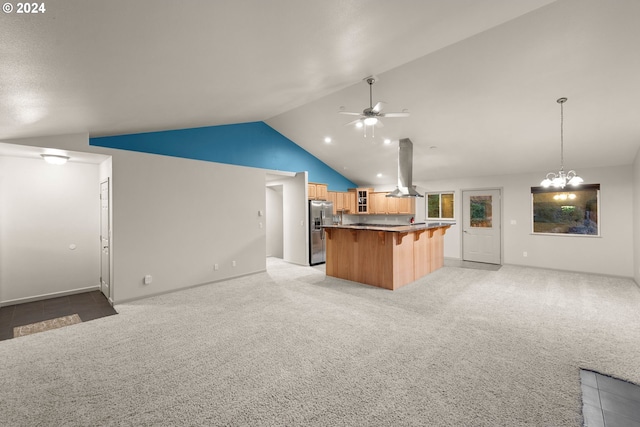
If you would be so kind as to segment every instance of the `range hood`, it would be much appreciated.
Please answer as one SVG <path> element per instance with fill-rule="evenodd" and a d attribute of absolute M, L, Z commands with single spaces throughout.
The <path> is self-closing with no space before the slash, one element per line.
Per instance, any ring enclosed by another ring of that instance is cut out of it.
<path fill-rule="evenodd" d="M 412 141 L 408 138 L 399 139 L 398 162 L 398 186 L 393 192 L 389 193 L 386 197 L 404 198 L 409 197 L 425 197 L 417 192 L 412 184 L 413 147 Z"/>

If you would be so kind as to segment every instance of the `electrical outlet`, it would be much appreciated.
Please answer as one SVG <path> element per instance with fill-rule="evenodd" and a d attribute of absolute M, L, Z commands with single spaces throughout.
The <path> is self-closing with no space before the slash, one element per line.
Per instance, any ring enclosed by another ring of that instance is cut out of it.
<path fill-rule="evenodd" d="M 217 264 L 218 263 L 214 264 L 214 271 L 217 271 L 219 269 L 219 265 Z"/>
<path fill-rule="evenodd" d="M 525 250 L 523 253 L 523 257 L 527 257 L 528 255 L 528 254 Z"/>
<path fill-rule="evenodd" d="M 143 281 L 145 285 L 151 284 L 152 282 L 152 276 L 150 275 L 145 275 Z"/>
<path fill-rule="evenodd" d="M 236 262 L 234 259 L 232 262 L 232 266 L 235 267 L 236 267 Z"/>

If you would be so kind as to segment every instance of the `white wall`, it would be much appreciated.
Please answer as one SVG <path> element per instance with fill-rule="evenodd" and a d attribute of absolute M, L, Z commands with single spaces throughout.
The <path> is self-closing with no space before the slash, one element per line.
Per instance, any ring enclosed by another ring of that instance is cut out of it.
<path fill-rule="evenodd" d="M 283 185 L 266 186 L 266 240 L 267 244 L 266 253 L 267 257 L 272 257 L 283 258 Z"/>
<path fill-rule="evenodd" d="M 265 171 L 258 169 L 90 146 L 86 134 L 3 141 L 7 143 L 98 153 L 112 156 L 112 274 L 113 299 L 116 303 L 205 283 L 266 270 L 266 251 L 265 228 L 259 228 L 258 210 L 265 210 Z M 153 282 L 147 286 L 142 283 L 145 274 L 153 275 Z M 215 262 L 219 265 L 219 271 L 213 271 Z"/>
<path fill-rule="evenodd" d="M 640 151 L 639 149 L 633 164 L 633 242 L 633 276 L 637 284 L 640 284 Z"/>
<path fill-rule="evenodd" d="M 265 270 L 266 266 L 266 230 L 259 227 L 258 210 L 265 210 L 264 170 L 134 152 L 116 151 L 113 155 L 113 234 L 114 289 L 115 301 L 122 301 Z M 152 285 L 143 285 L 143 277 L 148 274 L 154 276 Z M 220 270 L 214 271 L 214 264 L 218 264 Z"/>
<path fill-rule="evenodd" d="M 502 188 L 503 238 L 503 263 L 631 277 L 633 276 L 633 227 L 632 202 L 633 190 L 632 179 L 633 175 L 631 166 L 614 167 L 586 169 L 579 171 L 586 183 L 601 183 L 600 206 L 600 225 L 601 237 L 555 236 L 533 235 L 531 231 L 531 210 L 530 187 L 539 185 L 540 176 L 532 174 L 454 179 L 421 183 L 422 187 L 429 191 L 455 191 L 455 214 L 457 224 L 447 231 L 445 238 L 445 257 L 461 259 L 461 232 L 460 228 L 462 208 L 461 189 Z M 528 257 L 522 256 L 526 250 Z"/>
<path fill-rule="evenodd" d="M 61 166 L 50 165 L 39 159 L 12 157 L 0 157 L 0 304 L 16 303 L 47 296 L 63 295 L 99 285 L 100 266 L 99 225 L 99 165 L 70 162 Z"/>

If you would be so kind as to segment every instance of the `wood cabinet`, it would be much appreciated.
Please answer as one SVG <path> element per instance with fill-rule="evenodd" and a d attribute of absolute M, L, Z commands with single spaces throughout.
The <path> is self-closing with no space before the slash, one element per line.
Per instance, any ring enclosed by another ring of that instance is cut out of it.
<path fill-rule="evenodd" d="M 390 193 L 384 192 L 372 192 L 369 197 L 370 202 L 369 211 L 370 214 L 415 214 L 415 198 L 405 198 L 385 197 Z"/>
<path fill-rule="evenodd" d="M 372 188 L 358 188 L 354 189 L 350 189 L 349 192 L 354 192 L 355 196 L 355 203 L 354 210 L 349 213 L 356 214 L 369 214 L 371 209 L 369 209 L 371 202 L 370 197 L 370 193 L 374 192 Z"/>
<path fill-rule="evenodd" d="M 343 194 L 343 206 L 344 208 L 349 214 L 353 214 L 357 213 L 356 210 L 356 195 L 355 191 L 350 191 Z"/>
<path fill-rule="evenodd" d="M 334 214 L 342 213 L 350 213 L 354 212 L 355 200 L 355 192 L 341 192 L 327 191 L 327 195 L 326 200 L 333 202 L 333 210 Z"/>
<path fill-rule="evenodd" d="M 328 189 L 326 184 L 312 183 L 308 183 L 308 200 L 327 200 L 328 194 Z"/>
<path fill-rule="evenodd" d="M 398 208 L 398 202 L 400 199 L 393 197 L 388 197 L 387 200 L 387 213 L 390 214 L 397 214 L 399 213 Z"/>
<path fill-rule="evenodd" d="M 337 206 L 336 202 L 337 196 L 337 192 L 329 191 L 327 193 L 327 200 L 333 203 L 333 214 L 336 215 L 337 213 Z"/>
<path fill-rule="evenodd" d="M 327 200 L 332 202 L 334 215 L 343 212 L 350 214 L 407 214 L 415 215 L 415 198 L 390 198 L 386 197 L 389 192 L 374 192 L 372 188 L 362 188 L 350 189 L 346 192 L 328 191 L 327 184 L 313 183 L 308 183 L 308 196 L 309 200 Z"/>
<path fill-rule="evenodd" d="M 327 200 L 328 194 L 328 189 L 326 184 L 316 184 L 316 196 L 317 200 Z"/>
<path fill-rule="evenodd" d="M 334 210 L 335 212 L 344 211 L 344 192 L 336 192 L 334 204 Z"/>
<path fill-rule="evenodd" d="M 444 234 L 451 225 L 432 227 L 422 226 L 398 228 L 392 227 L 387 230 L 383 228 L 377 229 L 345 225 L 325 228 L 326 236 L 326 275 L 393 290 L 408 284 L 444 266 Z"/>
<path fill-rule="evenodd" d="M 385 196 L 389 193 L 378 192 L 370 193 L 370 205 L 369 212 L 372 214 L 384 214 L 388 213 L 387 200 L 388 198 Z"/>
<path fill-rule="evenodd" d="M 415 198 L 398 198 L 397 201 L 397 213 L 400 214 L 410 214 L 414 215 L 415 213 Z"/>

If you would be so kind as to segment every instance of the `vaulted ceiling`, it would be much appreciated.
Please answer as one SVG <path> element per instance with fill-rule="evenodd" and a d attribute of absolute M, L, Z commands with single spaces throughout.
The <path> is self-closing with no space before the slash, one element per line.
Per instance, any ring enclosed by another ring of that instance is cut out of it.
<path fill-rule="evenodd" d="M 275 0 L 199 1 L 145 0 L 46 0 L 44 14 L 0 13 L 0 140 L 80 132 L 97 136 L 257 121 L 264 121 L 353 181 L 362 184 L 395 183 L 397 140 L 408 136 L 414 143 L 414 182 L 453 176 L 473 176 L 547 171 L 560 166 L 560 111 L 556 98 L 568 97 L 564 108 L 565 167 L 577 168 L 631 164 L 640 144 L 640 49 L 636 48 L 640 35 L 640 3 L 636 0 L 393 0 Z M 354 119 L 337 111 L 361 111 L 369 105 L 368 85 L 362 79 L 374 74 L 373 102 L 385 101 L 385 111 L 410 111 L 410 118 L 383 118 L 384 127 L 375 129 L 375 136 L 344 124 Z"/>

